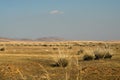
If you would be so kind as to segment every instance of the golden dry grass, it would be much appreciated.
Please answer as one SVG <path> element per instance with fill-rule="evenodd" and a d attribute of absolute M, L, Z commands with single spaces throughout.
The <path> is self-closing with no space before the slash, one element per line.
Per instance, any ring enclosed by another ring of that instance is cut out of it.
<path fill-rule="evenodd" d="M 0 80 L 119 80 L 120 78 L 120 42 L 107 42 L 99 41 L 101 42 L 93 41 L 86 41 L 88 42 L 82 41 L 74 41 L 54 42 L 25 42 L 15 41 L 13 42 L 0 42 L 0 48 L 5 48 L 5 50 L 4 51 L 0 51 Z M 97 50 L 95 49 L 100 49 L 102 50 L 106 48 L 106 43 L 109 47 L 109 50 L 112 50 L 113 55 L 112 59 L 102 60 L 83 61 L 83 59 L 82 59 L 85 53 L 89 54 L 93 54 L 93 51 Z M 59 58 L 63 58 L 63 57 L 68 60 L 69 64 L 68 66 L 64 68 L 62 67 L 54 67 L 50 65 L 54 63 L 55 63 L 56 60 L 59 60 Z M 79 50 L 83 50 L 83 52 L 78 54 Z"/>

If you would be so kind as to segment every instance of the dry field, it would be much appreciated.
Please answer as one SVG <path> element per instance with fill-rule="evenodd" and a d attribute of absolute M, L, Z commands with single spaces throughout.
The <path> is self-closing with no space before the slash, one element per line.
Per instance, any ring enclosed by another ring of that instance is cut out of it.
<path fill-rule="evenodd" d="M 27 42 L 21 41 L 11 41 L 9 42 L 0 42 L 0 80 L 120 80 L 120 42 L 115 42 L 105 41 L 107 42 L 99 41 L 74 41 L 54 42 L 35 42 L 25 41 Z M 99 57 L 102 53 L 103 55 L 103 56 L 99 58 Z M 100 54 L 98 57 L 96 53 L 98 53 Z M 105 56 L 108 55 L 107 57 Z"/>

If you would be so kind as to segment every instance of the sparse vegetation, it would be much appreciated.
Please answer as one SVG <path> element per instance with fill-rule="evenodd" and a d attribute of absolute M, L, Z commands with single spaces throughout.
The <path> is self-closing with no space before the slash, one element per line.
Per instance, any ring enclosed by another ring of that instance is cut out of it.
<path fill-rule="evenodd" d="M 58 61 L 53 65 L 60 67 L 67 67 L 69 63 L 69 61 L 65 58 L 62 58 L 58 59 Z"/>
<path fill-rule="evenodd" d="M 69 46 L 68 49 L 72 49 L 72 46 Z"/>
<path fill-rule="evenodd" d="M 79 55 L 83 53 L 84 51 L 85 50 L 81 49 L 77 52 L 77 55 Z"/>
<path fill-rule="evenodd" d="M 109 52 L 106 52 L 105 57 L 104 55 L 104 59 L 111 59 L 113 55 Z"/>
<path fill-rule="evenodd" d="M 53 48 L 53 50 L 58 50 L 58 48 Z"/>
<path fill-rule="evenodd" d="M 110 50 L 103 49 L 99 50 L 101 49 L 94 51 L 95 59 L 95 60 L 104 59 L 111 59 L 113 55 L 112 54 L 110 51 Z"/>
<path fill-rule="evenodd" d="M 105 80 L 103 79 L 110 80 L 119 80 L 120 78 L 120 63 L 119 65 L 120 58 L 120 54 L 119 43 L 109 43 L 107 44 L 114 45 L 109 48 L 109 46 L 104 46 L 105 43 L 101 42 L 93 42 L 88 44 L 88 42 L 74 42 L 70 41 L 72 42 L 9 42 L 1 42 L 0 45 L 2 44 L 1 48 L 5 48 L 5 51 L 0 51 L 0 80 L 46 80 L 60 80 L 58 79 L 65 80 Z M 85 45 L 83 46 L 73 46 L 75 43 L 81 45 Z M 72 48 L 71 49 L 67 48 L 69 47 L 72 46 Z M 101 60 L 94 60 L 96 59 L 103 59 Z M 93 45 L 94 43 L 94 47 L 89 45 Z M 35 45 L 40 45 L 38 46 L 33 46 Z M 114 57 L 113 55 L 114 53 Z"/>
<path fill-rule="evenodd" d="M 0 48 L 0 51 L 5 51 L 5 48 Z"/>
<path fill-rule="evenodd" d="M 83 57 L 84 62 L 85 61 L 94 60 L 94 55 L 89 54 L 85 54 Z"/>
<path fill-rule="evenodd" d="M 70 55 L 65 54 L 65 53 L 60 52 L 64 50 L 59 50 L 61 49 L 57 48 L 59 55 L 55 56 L 57 57 L 54 56 L 54 59 L 55 63 L 51 65 L 53 66 L 56 67 L 67 67 L 69 63 L 71 58 Z"/>
<path fill-rule="evenodd" d="M 96 60 L 103 59 L 104 55 L 104 53 L 102 53 L 99 51 L 94 51 L 95 59 Z"/>

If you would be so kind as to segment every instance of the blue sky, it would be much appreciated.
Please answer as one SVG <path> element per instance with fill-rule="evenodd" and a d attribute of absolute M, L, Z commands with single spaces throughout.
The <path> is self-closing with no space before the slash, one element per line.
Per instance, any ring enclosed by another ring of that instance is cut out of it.
<path fill-rule="evenodd" d="M 29 38 L 34 39 L 42 37 L 61 37 L 66 39 L 79 40 L 120 40 L 120 35 L 119 37 L 120 31 L 120 0 L 0 0 L 0 37 L 17 38 Z"/>

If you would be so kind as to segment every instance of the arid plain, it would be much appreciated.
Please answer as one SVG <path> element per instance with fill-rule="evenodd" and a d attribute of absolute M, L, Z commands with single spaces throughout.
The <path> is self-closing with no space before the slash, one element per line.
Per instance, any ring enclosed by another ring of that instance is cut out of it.
<path fill-rule="evenodd" d="M 120 80 L 120 42 L 118 41 L 59 41 L 53 42 L 35 41 L 1 41 L 0 44 L 0 80 Z"/>

